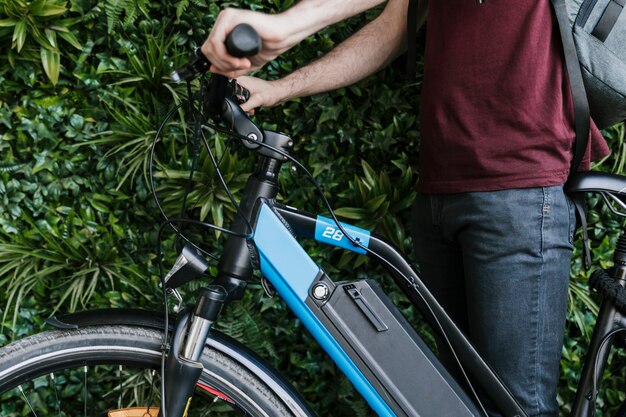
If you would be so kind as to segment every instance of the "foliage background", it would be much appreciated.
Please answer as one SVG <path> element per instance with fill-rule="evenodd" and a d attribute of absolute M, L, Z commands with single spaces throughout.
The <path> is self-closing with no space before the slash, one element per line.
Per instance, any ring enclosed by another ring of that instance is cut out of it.
<path fill-rule="evenodd" d="M 151 197 L 145 174 L 149 144 L 168 110 L 187 96 L 186 88 L 168 82 L 167 74 L 186 60 L 192 47 L 201 44 L 220 9 L 230 6 L 273 12 L 288 8 L 294 0 L 244 0 L 240 2 L 192 0 L 0 0 L 0 289 L 0 345 L 44 329 L 43 319 L 55 313 L 102 307 L 161 308 L 156 259 L 156 235 L 161 217 Z M 417 176 L 418 109 L 420 78 L 405 80 L 402 62 L 395 62 L 390 68 L 349 88 L 288 103 L 282 107 L 260 111 L 256 119 L 265 127 L 285 131 L 296 140 L 295 155 L 314 173 L 340 214 L 355 224 L 383 234 L 409 255 L 408 213 Z M 372 414 L 280 301 L 266 296 L 258 284 L 253 284 L 247 298 L 229 310 L 221 323 L 221 329 L 249 343 L 283 372 L 322 416 L 368 415 Z M 568 333 L 562 361 L 562 385 L 559 393 L 563 414 L 568 411 L 597 304 L 585 285 L 588 275 L 580 269 L 580 256 L 576 256 L 572 266 Z M 191 149 L 180 118 L 172 122 L 157 151 L 157 186 L 168 214 L 177 214 L 191 165 Z M 373 11 L 314 35 L 263 70 L 258 76 L 276 79 L 326 52 L 377 13 Z M 186 216 L 223 224 L 233 217 L 233 209 L 216 180 L 205 153 L 201 153 L 197 163 L 199 171 L 193 178 Z M 604 268 L 611 265 L 611 249 L 623 225 L 606 214 L 596 199 L 590 199 L 590 225 L 594 262 Z M 310 250 L 328 272 L 350 278 L 372 275 L 391 288 L 388 278 L 363 258 L 311 245 Z M 254 160 L 236 144 L 219 137 L 213 145 L 231 190 L 237 197 Z M 299 171 L 284 170 L 281 179 L 283 202 L 314 212 L 324 211 L 318 197 Z M 601 399 L 611 410 L 624 399 L 624 353 L 613 356 Z M 604 131 L 614 154 L 593 168 L 623 174 L 626 157 L 623 124 Z M 209 250 L 219 250 L 224 236 L 201 230 L 187 230 Z M 170 235 L 162 245 L 167 265 L 176 254 L 177 241 Z M 411 308 L 395 291 L 392 296 L 409 316 Z"/>

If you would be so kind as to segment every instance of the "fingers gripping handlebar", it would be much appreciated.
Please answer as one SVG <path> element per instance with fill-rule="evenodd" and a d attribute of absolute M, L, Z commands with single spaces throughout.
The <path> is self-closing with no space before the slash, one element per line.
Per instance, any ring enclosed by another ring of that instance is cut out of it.
<path fill-rule="evenodd" d="M 241 24 L 236 26 L 226 39 L 225 44 L 228 53 L 236 57 L 250 57 L 256 55 L 260 50 L 262 45 L 260 37 L 253 27 L 247 24 Z M 174 82 L 189 81 L 208 71 L 211 64 L 201 51 L 200 47 L 196 47 L 188 64 L 174 71 L 169 75 Z"/>

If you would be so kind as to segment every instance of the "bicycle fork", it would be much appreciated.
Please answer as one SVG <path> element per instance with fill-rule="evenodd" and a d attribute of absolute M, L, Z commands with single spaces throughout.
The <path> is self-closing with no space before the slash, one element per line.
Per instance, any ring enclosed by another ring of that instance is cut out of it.
<path fill-rule="evenodd" d="M 187 415 L 187 411 L 197 383 L 203 370 L 203 365 L 199 360 L 205 345 L 206 338 L 213 323 L 217 318 L 226 300 L 227 292 L 220 286 L 212 286 L 202 289 L 193 312 L 187 311 L 181 315 L 178 321 L 167 360 L 164 378 L 165 382 L 165 403 L 167 417 L 178 417 Z"/>

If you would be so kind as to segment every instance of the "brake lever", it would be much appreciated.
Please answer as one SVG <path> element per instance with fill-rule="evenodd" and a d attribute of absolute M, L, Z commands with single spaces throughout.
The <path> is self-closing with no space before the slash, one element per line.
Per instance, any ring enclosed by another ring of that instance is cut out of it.
<path fill-rule="evenodd" d="M 248 101 L 250 97 L 250 93 L 247 89 L 236 82 L 236 79 L 231 79 L 228 83 L 226 87 L 226 97 L 234 98 L 237 102 L 240 105 Z"/>
<path fill-rule="evenodd" d="M 239 135 L 247 137 L 250 140 L 242 140 L 243 145 L 247 148 L 253 150 L 258 149 L 264 140 L 264 136 L 262 132 L 252 121 L 248 116 L 241 108 L 238 104 L 234 102 L 232 98 L 226 97 L 224 100 L 224 105 L 221 116 L 223 122 L 229 125 L 231 130 L 235 131 Z"/>

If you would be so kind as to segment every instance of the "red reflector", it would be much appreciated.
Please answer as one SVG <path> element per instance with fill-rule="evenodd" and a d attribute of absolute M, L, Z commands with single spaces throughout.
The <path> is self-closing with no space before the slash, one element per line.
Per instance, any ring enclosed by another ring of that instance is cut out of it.
<path fill-rule="evenodd" d="M 210 393 L 220 398 L 233 404 L 235 403 L 234 401 L 224 394 L 223 393 L 203 384 L 197 383 L 197 386 L 204 390 L 205 391 Z"/>

